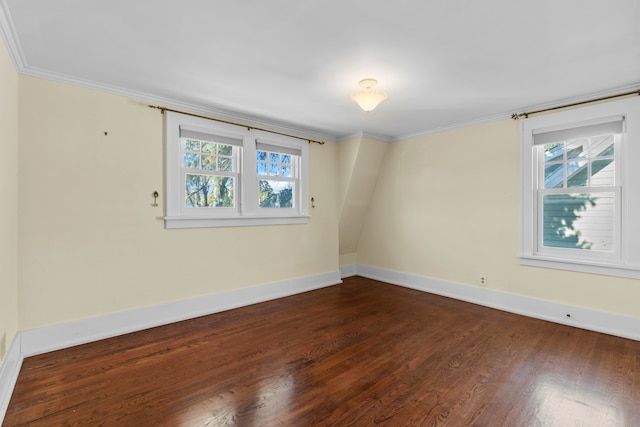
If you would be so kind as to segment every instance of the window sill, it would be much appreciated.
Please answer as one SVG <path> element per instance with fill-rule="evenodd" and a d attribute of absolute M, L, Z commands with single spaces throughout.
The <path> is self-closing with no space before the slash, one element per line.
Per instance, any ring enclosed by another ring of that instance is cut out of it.
<path fill-rule="evenodd" d="M 640 266 L 632 266 L 621 264 L 598 262 L 593 262 L 574 260 L 550 258 L 537 256 L 525 255 L 520 255 L 520 265 L 536 267 L 547 268 L 587 273 L 636 279 L 640 279 Z"/>
<path fill-rule="evenodd" d="M 304 224 L 308 223 L 310 216 L 280 216 L 276 217 L 244 217 L 222 218 L 205 218 L 183 217 L 165 217 L 165 229 L 209 228 L 225 227 L 248 226 L 275 225 L 300 224 Z"/>

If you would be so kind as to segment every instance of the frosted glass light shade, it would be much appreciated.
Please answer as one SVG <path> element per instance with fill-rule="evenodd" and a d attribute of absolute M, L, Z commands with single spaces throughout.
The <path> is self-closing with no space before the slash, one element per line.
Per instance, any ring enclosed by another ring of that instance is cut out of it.
<path fill-rule="evenodd" d="M 387 94 L 384 92 L 375 90 L 378 81 L 374 79 L 364 79 L 359 82 L 359 84 L 363 89 L 352 95 L 351 99 L 359 105 L 364 111 L 368 112 L 374 109 L 383 101 L 387 98 Z"/>

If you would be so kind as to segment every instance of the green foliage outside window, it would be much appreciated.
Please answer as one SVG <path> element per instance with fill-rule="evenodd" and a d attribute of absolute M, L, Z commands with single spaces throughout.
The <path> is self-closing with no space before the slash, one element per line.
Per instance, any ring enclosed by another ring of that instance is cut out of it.
<path fill-rule="evenodd" d="M 259 180 L 259 206 L 262 208 L 293 208 L 293 188 L 290 182 Z"/>
<path fill-rule="evenodd" d="M 192 207 L 203 208 L 210 207 L 234 207 L 234 182 L 233 177 L 186 174 L 186 194 L 185 207 Z"/>

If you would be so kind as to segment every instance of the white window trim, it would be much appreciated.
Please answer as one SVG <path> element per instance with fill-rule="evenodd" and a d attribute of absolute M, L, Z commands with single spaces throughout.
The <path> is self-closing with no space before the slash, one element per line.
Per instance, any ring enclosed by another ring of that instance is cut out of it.
<path fill-rule="evenodd" d="M 202 118 L 173 112 L 166 112 L 165 117 L 165 228 L 170 229 L 293 224 L 301 224 L 308 223 L 309 217 L 308 184 L 308 143 L 304 140 Z M 192 130 L 243 140 L 239 156 L 236 189 L 236 208 L 185 210 L 183 197 L 184 181 L 181 173 L 183 157 L 180 135 L 180 125 Z M 272 145 L 300 150 L 299 179 L 295 195 L 298 204 L 292 209 L 262 208 L 258 206 L 257 188 L 258 176 L 256 172 L 256 140 L 265 141 Z"/>
<path fill-rule="evenodd" d="M 520 263 L 523 265 L 640 279 L 640 210 L 640 168 L 636 165 L 640 164 L 640 99 L 634 97 L 525 119 L 521 124 L 521 244 Z M 539 214 L 537 196 L 537 161 L 533 138 L 533 134 L 541 131 L 559 129 L 596 123 L 606 117 L 623 116 L 625 120 L 619 155 L 621 188 L 619 194 L 621 198 L 620 232 L 619 256 L 613 257 L 609 256 L 595 257 L 591 253 L 581 257 L 566 256 L 567 251 L 546 251 L 542 254 L 538 250 L 537 223 Z"/>

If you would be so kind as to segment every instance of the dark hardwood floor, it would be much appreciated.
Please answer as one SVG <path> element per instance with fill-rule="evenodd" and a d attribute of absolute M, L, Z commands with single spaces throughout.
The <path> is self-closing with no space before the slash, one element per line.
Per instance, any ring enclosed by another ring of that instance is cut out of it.
<path fill-rule="evenodd" d="M 605 335 L 502 312 L 354 276 L 341 285 L 62 350 L 25 359 L 3 426 L 371 426 L 608 426 L 640 427 L 640 342 Z"/>

